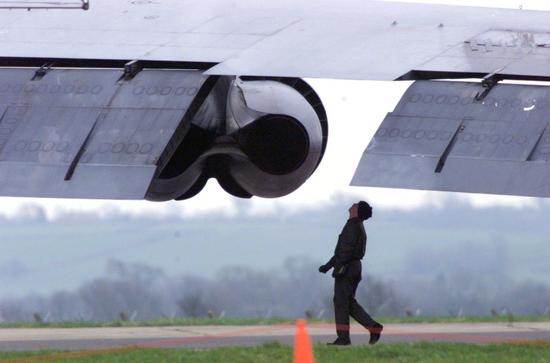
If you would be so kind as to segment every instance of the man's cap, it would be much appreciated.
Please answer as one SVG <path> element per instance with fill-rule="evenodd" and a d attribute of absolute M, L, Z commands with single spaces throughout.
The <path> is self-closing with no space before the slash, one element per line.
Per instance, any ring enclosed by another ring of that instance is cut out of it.
<path fill-rule="evenodd" d="M 364 201 L 360 201 L 359 203 L 358 201 L 358 215 L 360 219 L 365 220 L 366 220 L 372 217 L 372 208 L 368 203 Z"/>

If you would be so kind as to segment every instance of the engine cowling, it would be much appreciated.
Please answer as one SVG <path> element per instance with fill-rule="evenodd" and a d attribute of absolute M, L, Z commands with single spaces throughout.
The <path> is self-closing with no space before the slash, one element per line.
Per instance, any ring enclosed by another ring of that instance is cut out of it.
<path fill-rule="evenodd" d="M 193 116 L 186 136 L 173 152 L 172 157 L 152 183 L 148 196 L 149 200 L 187 199 L 197 194 L 209 178 L 215 177 L 224 190 L 235 196 L 245 198 L 253 196 L 275 198 L 289 194 L 302 185 L 312 174 L 322 159 L 327 140 L 326 114 L 319 98 L 307 83 L 299 79 L 269 79 L 220 77 Z"/>

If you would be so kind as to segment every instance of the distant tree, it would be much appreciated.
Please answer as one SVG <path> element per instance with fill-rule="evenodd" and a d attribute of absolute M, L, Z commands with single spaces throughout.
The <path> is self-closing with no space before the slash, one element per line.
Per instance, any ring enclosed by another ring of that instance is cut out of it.
<path fill-rule="evenodd" d="M 407 300 L 398 294 L 390 283 L 385 282 L 376 278 L 369 277 L 365 285 L 359 287 L 356 296 L 359 301 L 365 303 L 365 307 L 370 314 L 377 315 L 383 315 L 394 316 L 401 315 L 404 310 L 407 306 Z"/>
<path fill-rule="evenodd" d="M 41 314 L 35 312 L 34 314 L 33 312 L 33 318 L 36 323 L 43 324 L 44 322 L 43 318 L 42 318 Z"/>
<path fill-rule="evenodd" d="M 181 310 L 185 315 L 193 318 L 207 316 L 209 310 L 206 304 L 203 300 L 200 292 L 189 292 L 191 293 L 186 293 L 186 295 L 178 301 L 178 305 Z"/>

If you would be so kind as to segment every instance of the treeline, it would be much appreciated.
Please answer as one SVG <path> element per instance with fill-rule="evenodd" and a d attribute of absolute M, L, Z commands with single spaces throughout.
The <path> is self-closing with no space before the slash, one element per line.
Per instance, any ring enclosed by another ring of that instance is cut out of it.
<path fill-rule="evenodd" d="M 120 320 L 144 320 L 162 318 L 191 317 L 287 317 L 332 318 L 332 278 L 317 272 L 318 263 L 304 258 L 293 258 L 288 260 L 279 269 L 270 271 L 258 271 L 247 268 L 232 267 L 223 269 L 214 277 L 207 278 L 200 275 L 168 276 L 161 269 L 141 264 L 128 264 L 114 260 L 109 262 L 104 276 L 87 282 L 74 291 L 59 291 L 48 296 L 36 295 L 13 299 L 0 299 L 0 319 L 4 322 L 29 321 Z M 357 293 L 357 298 L 374 316 L 435 315 L 544 314 L 550 313 L 550 289 L 548 285 L 532 282 L 516 282 L 500 277 L 491 278 L 467 275 L 447 276 L 440 274 L 428 279 L 419 280 L 405 277 L 391 281 L 374 276 L 366 276 Z"/>

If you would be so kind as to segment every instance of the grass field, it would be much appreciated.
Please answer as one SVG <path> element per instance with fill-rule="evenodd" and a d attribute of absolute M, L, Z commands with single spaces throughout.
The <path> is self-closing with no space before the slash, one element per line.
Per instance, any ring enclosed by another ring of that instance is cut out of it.
<path fill-rule="evenodd" d="M 107 327 L 114 327 L 159 326 L 187 326 L 210 325 L 261 325 L 290 324 L 294 323 L 294 320 L 283 318 L 271 318 L 267 319 L 249 318 L 180 318 L 176 319 L 165 319 L 141 321 L 75 321 L 44 323 L 27 322 L 11 323 L 4 323 L 0 324 L 0 328 L 38 328 L 43 327 L 56 328 Z M 507 316 L 461 317 L 377 317 L 377 319 L 383 323 L 485 323 L 493 323 L 500 322 L 504 323 L 517 322 L 550 322 L 550 314 L 545 315 L 521 316 Z M 327 323 L 332 323 L 332 320 L 323 320 L 313 319 L 308 322 Z"/>
<path fill-rule="evenodd" d="M 550 361 L 550 342 L 545 342 L 525 344 L 503 344 L 485 345 L 446 343 L 412 343 L 382 344 L 372 347 L 367 346 L 337 347 L 331 347 L 316 345 L 314 349 L 317 363 L 362 362 L 388 362 L 397 363 L 416 362 L 420 363 L 455 362 L 474 362 L 478 363 L 493 362 L 520 362 L 541 363 Z M 247 363 L 292 362 L 292 348 L 275 343 L 269 343 L 262 346 L 245 348 L 238 347 L 207 349 L 130 349 L 126 351 L 112 352 L 72 352 L 68 353 L 56 352 L 42 352 L 0 353 L 0 362 L 24 363 L 41 362 L 115 362 L 119 363 L 132 362 L 176 362 L 197 363 L 202 362 Z"/>

